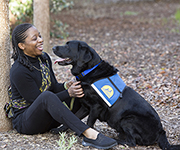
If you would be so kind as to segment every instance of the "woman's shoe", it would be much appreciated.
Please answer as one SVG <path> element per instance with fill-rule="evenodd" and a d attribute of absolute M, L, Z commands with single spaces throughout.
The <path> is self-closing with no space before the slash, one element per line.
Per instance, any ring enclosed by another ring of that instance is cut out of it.
<path fill-rule="evenodd" d="M 82 145 L 85 146 L 91 146 L 98 149 L 108 149 L 112 147 L 117 145 L 116 139 L 115 141 L 114 139 L 104 136 L 103 134 L 99 133 L 96 139 L 96 140 L 89 139 L 85 137 L 84 138 L 82 142 Z"/>

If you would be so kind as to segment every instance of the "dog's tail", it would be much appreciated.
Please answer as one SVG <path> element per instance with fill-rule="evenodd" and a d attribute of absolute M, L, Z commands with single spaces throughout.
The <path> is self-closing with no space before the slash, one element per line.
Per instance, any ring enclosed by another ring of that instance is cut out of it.
<path fill-rule="evenodd" d="M 167 139 L 166 134 L 167 133 L 163 130 L 158 139 L 158 143 L 159 147 L 163 150 L 180 150 L 180 145 L 170 145 L 170 144 Z"/>

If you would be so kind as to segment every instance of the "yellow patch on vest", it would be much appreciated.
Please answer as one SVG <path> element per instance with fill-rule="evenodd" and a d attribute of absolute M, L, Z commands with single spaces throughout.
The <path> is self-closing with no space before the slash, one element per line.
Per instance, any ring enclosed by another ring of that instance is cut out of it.
<path fill-rule="evenodd" d="M 101 89 L 108 98 L 111 98 L 113 96 L 114 92 L 111 86 L 107 85 L 104 85 Z"/>

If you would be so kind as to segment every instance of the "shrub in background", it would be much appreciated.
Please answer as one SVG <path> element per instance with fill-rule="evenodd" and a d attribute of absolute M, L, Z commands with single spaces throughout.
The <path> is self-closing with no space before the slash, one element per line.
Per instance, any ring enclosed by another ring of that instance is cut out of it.
<path fill-rule="evenodd" d="M 9 3 L 9 7 L 10 11 L 13 15 L 15 19 L 15 23 L 12 24 L 11 29 L 12 30 L 14 25 L 15 27 L 16 25 L 21 23 L 26 22 L 32 23 L 33 17 L 33 0 L 10 0 Z M 61 11 L 66 8 L 72 7 L 73 5 L 73 1 L 63 0 L 50 0 L 50 12 L 52 13 L 56 13 Z M 53 27 L 55 30 L 51 32 L 51 36 L 55 37 L 66 38 L 69 34 L 65 30 L 67 27 L 67 25 L 62 23 L 60 20 L 57 24 L 56 20 L 53 26 Z M 58 35 L 55 33 L 58 31 L 60 31 Z M 11 22 L 11 17 L 10 20 Z M 61 34 L 63 35 L 60 35 Z"/>

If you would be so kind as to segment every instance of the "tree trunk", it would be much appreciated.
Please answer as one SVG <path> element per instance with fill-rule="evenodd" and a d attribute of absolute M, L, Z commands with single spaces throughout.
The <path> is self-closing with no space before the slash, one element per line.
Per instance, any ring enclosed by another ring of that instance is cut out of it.
<path fill-rule="evenodd" d="M 10 71 L 10 36 L 9 17 L 9 0 L 0 0 L 0 39 L 0 86 L 1 84 L 0 91 L 0 131 L 6 131 L 11 129 L 12 128 L 11 121 L 10 119 L 7 119 L 5 114 L 4 107 L 5 103 L 9 101 L 9 98 L 7 90 L 8 90 L 8 86 L 10 85 L 9 75 Z"/>
<path fill-rule="evenodd" d="M 49 0 L 42 0 L 44 1 L 38 0 L 33 0 L 33 10 L 34 8 L 33 17 L 33 22 L 36 27 L 41 34 L 42 37 L 44 41 L 44 51 L 49 52 L 50 52 L 50 43 L 49 45 L 50 37 L 50 21 L 49 4 Z"/>

